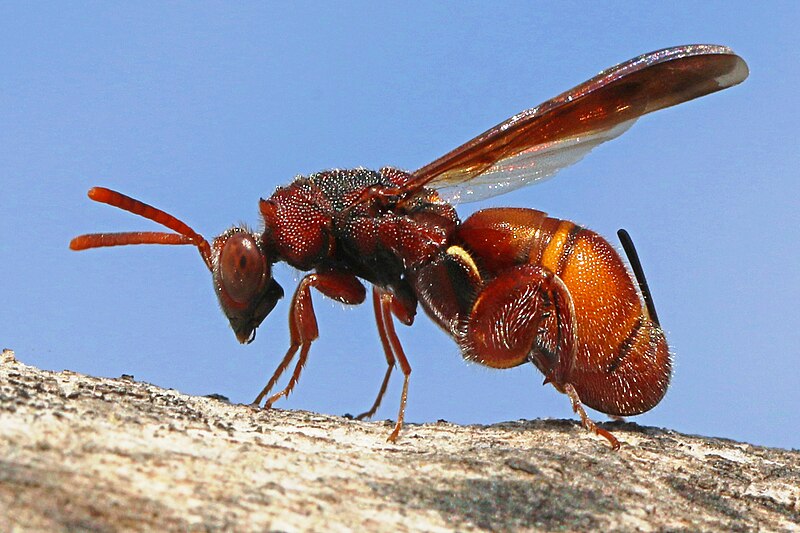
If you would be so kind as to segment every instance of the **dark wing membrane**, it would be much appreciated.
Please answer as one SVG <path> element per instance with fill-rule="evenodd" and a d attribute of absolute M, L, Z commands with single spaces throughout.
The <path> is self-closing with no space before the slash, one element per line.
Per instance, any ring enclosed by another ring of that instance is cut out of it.
<path fill-rule="evenodd" d="M 425 186 L 436 188 L 447 199 L 465 201 L 476 200 L 503 193 L 550 177 L 561 169 L 578 161 L 597 145 L 621 135 L 640 116 L 736 85 L 748 77 L 748 68 L 745 61 L 726 47 L 715 45 L 686 45 L 645 54 L 604 71 L 588 81 L 536 107 L 521 112 L 429 164 L 417 170 L 405 188 L 410 191 Z"/>

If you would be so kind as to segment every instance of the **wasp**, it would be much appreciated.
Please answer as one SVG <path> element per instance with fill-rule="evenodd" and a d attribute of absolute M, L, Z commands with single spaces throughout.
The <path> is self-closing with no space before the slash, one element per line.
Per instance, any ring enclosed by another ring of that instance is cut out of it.
<path fill-rule="evenodd" d="M 539 182 L 583 158 L 591 149 L 624 133 L 640 116 L 736 85 L 748 77 L 747 63 L 726 47 L 715 45 L 686 45 L 647 53 L 604 71 L 584 83 L 536 107 L 521 112 L 412 173 L 397 168 L 329 170 L 297 178 L 258 203 L 264 226 L 260 233 L 234 226 L 209 242 L 181 220 L 143 202 L 105 188 L 91 188 L 88 197 L 157 222 L 172 232 L 101 233 L 78 236 L 69 243 L 73 250 L 132 244 L 195 245 L 212 276 L 214 291 L 239 343 L 252 343 L 256 330 L 285 293 L 272 274 L 272 265 L 282 261 L 306 273 L 292 296 L 289 313 L 290 347 L 253 404 L 267 408 L 293 391 L 319 332 L 312 302 L 312 290 L 345 304 L 356 305 L 366 301 L 365 281 L 372 286 L 372 304 L 387 366 L 375 403 L 357 418 L 370 418 L 378 409 L 395 366 L 399 366 L 404 378 L 397 421 L 387 440 L 395 442 L 403 425 L 411 367 L 397 335 L 394 323 L 413 324 L 418 306 L 456 342 L 464 358 L 497 369 L 532 363 L 558 391 L 568 396 L 584 427 L 619 447 L 618 439 L 588 418 L 583 405 L 617 418 L 651 410 L 664 396 L 671 377 L 671 356 L 642 269 L 627 232 L 619 232 L 633 275 L 611 243 L 591 230 L 532 209 L 499 207 L 480 210 L 462 222 L 452 204 L 482 199 Z M 296 357 L 291 377 L 283 389 L 271 395 L 275 385 Z"/>

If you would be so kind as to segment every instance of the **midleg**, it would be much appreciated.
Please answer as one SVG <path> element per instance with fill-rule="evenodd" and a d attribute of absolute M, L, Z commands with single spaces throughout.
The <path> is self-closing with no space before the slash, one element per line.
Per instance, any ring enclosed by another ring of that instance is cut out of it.
<path fill-rule="evenodd" d="M 387 293 L 381 294 L 381 304 L 384 328 L 394 355 L 404 376 L 404 381 L 402 390 L 399 410 L 396 423 L 394 428 L 387 440 L 390 442 L 395 442 L 403 425 L 408 392 L 409 379 L 411 372 L 411 368 L 396 333 L 392 316 L 392 304 L 393 296 Z"/>
<path fill-rule="evenodd" d="M 384 312 L 381 300 L 381 293 L 377 288 L 373 287 L 373 305 L 376 322 L 381 342 L 387 362 L 387 369 L 377 396 L 371 408 L 367 411 L 357 416 L 356 419 L 361 420 L 371 418 L 375 413 L 379 407 L 388 385 L 389 380 L 396 363 L 396 359 L 387 335 L 385 324 Z"/>

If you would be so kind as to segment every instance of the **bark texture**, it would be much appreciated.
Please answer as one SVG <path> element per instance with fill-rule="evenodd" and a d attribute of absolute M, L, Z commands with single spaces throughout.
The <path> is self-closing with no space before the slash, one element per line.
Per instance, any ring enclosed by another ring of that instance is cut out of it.
<path fill-rule="evenodd" d="M 298 411 L 259 410 L 210 398 L 189 396 L 125 378 L 103 379 L 67 372 L 46 372 L 18 362 L 9 349 L 0 356 L 0 531 L 83 531 L 152 530 L 166 531 L 341 530 L 399 531 L 492 530 L 797 530 L 800 526 L 800 453 L 619 422 L 606 424 L 624 444 L 617 452 L 572 421 L 540 420 L 465 427 L 446 423 L 407 425 L 397 445 L 385 442 L 392 425 L 382 422 L 365 423 L 338 417 Z"/>

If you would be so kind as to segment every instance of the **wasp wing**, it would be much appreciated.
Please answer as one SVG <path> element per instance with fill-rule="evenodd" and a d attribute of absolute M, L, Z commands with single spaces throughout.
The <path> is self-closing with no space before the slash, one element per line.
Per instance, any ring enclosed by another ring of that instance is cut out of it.
<path fill-rule="evenodd" d="M 717 45 L 686 45 L 648 53 L 606 70 L 584 83 L 536 107 L 521 112 L 413 173 L 413 177 L 405 186 L 406 190 L 413 191 L 425 186 L 437 189 L 444 198 L 457 201 L 472 201 L 500 194 L 550 177 L 561 169 L 578 161 L 596 146 L 622 134 L 642 115 L 730 87 L 742 82 L 749 75 L 746 63 L 729 48 Z"/>

